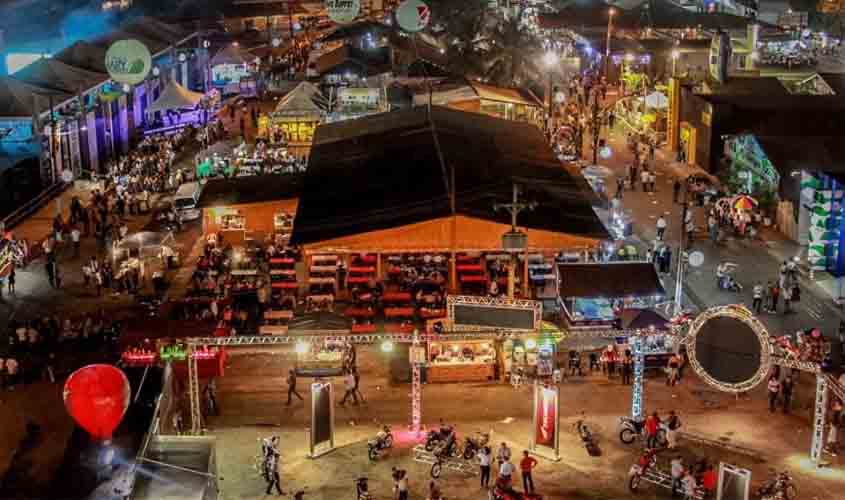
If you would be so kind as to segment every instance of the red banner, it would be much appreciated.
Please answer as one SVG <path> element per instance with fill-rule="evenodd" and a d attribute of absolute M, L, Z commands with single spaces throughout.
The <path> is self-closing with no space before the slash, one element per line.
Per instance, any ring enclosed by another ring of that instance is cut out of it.
<path fill-rule="evenodd" d="M 534 443 L 538 446 L 543 446 L 556 449 L 556 435 L 558 423 L 558 394 L 556 390 L 551 388 L 538 387 L 535 402 L 536 406 L 535 413 Z"/>

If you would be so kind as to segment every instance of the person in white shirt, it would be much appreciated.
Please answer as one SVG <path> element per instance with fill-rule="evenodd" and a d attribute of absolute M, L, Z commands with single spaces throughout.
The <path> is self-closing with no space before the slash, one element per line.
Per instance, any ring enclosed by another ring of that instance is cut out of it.
<path fill-rule="evenodd" d="M 78 228 L 74 226 L 70 233 L 71 239 L 73 246 L 73 254 L 74 258 L 79 257 L 80 251 L 80 241 L 81 233 Z"/>
<path fill-rule="evenodd" d="M 491 462 L 491 452 L 489 448 L 485 446 L 481 448 L 478 452 L 477 456 L 479 460 L 480 469 L 481 477 L 481 487 L 489 487 L 490 472 Z"/>
<path fill-rule="evenodd" d="M 358 400 L 354 390 L 355 384 L 354 376 L 351 370 L 347 370 L 344 380 L 345 393 L 342 399 L 339 404 L 344 406 L 347 398 L 351 396 L 354 405 L 358 405 Z"/>
<path fill-rule="evenodd" d="M 8 378 L 8 387 L 10 390 L 14 390 L 14 386 L 17 381 L 18 368 L 19 368 L 18 362 L 14 358 L 10 358 L 6 359 L 5 365 Z"/>
<path fill-rule="evenodd" d="M 697 486 L 697 482 L 691 471 L 687 470 L 682 480 L 686 499 L 691 500 L 696 498 L 695 494 Z"/>
<path fill-rule="evenodd" d="M 662 241 L 667 225 L 667 221 L 662 215 L 657 219 L 656 223 L 657 239 Z"/>
<path fill-rule="evenodd" d="M 670 461 L 670 471 L 672 482 L 672 496 L 674 497 L 681 491 L 683 475 L 685 470 L 682 457 L 681 456 L 678 456 Z"/>
<path fill-rule="evenodd" d="M 499 468 L 499 478 L 503 480 L 509 484 L 511 482 L 513 473 L 515 470 L 515 466 L 509 459 L 503 462 L 502 462 Z"/>

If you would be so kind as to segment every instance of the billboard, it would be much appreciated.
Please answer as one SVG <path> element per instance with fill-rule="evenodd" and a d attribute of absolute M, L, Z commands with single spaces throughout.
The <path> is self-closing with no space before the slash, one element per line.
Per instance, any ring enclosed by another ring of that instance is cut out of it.
<path fill-rule="evenodd" d="M 540 301 L 499 299 L 486 297 L 466 296 L 451 296 L 447 296 L 447 305 L 448 317 L 452 322 L 454 330 L 469 331 L 475 331 L 487 329 L 498 329 L 512 331 L 522 331 L 526 332 L 539 330 L 542 317 L 542 305 Z"/>
<path fill-rule="evenodd" d="M 559 391 L 557 386 L 546 386 L 535 382 L 532 425 L 532 440 L 529 449 L 535 453 L 553 460 L 559 460 Z"/>
<path fill-rule="evenodd" d="M 333 394 L 332 387 L 330 382 L 316 382 L 311 385 L 311 402 L 310 457 L 314 458 L 327 453 L 334 449 L 334 413 Z"/>

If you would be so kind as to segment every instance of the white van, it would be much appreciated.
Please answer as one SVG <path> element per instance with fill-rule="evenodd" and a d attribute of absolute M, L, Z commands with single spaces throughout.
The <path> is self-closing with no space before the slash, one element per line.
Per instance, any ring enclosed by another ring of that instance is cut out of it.
<path fill-rule="evenodd" d="M 196 207 L 202 190 L 202 185 L 198 182 L 189 182 L 181 185 L 175 194 L 172 199 L 175 208 L 180 213 L 182 221 L 192 221 L 201 218 L 201 210 Z"/>

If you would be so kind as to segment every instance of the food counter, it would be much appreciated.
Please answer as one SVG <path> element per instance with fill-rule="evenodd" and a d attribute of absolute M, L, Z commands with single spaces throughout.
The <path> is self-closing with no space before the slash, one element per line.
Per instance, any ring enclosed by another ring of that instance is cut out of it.
<path fill-rule="evenodd" d="M 495 347 L 492 341 L 482 340 L 468 340 L 466 341 L 443 341 L 429 342 L 428 353 L 427 381 L 432 383 L 443 382 L 485 381 L 495 379 L 496 354 Z"/>

